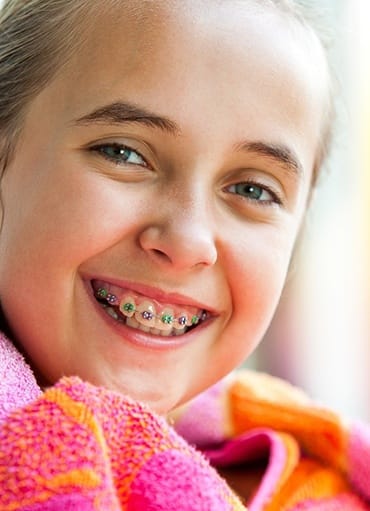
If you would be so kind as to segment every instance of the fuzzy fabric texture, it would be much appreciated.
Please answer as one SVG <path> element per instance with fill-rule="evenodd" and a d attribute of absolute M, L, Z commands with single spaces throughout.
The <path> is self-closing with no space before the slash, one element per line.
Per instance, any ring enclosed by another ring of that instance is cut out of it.
<path fill-rule="evenodd" d="M 201 448 L 213 465 L 219 467 L 252 463 L 257 460 L 264 460 L 267 467 L 257 490 L 249 502 L 245 503 L 251 511 L 370 511 L 370 426 L 358 423 L 348 423 L 336 414 L 312 402 L 303 392 L 283 381 L 265 374 L 245 370 L 237 372 L 174 413 L 175 427 L 182 436 Z"/>
<path fill-rule="evenodd" d="M 5 511 L 92 511 L 96 510 L 113 511 L 223 511 L 229 510 L 272 511 L 370 511 L 370 428 L 363 424 L 347 424 L 337 415 L 314 404 L 301 392 L 282 381 L 263 374 L 246 371 L 239 372 L 216 385 L 174 413 L 170 418 L 178 432 L 162 418 L 154 414 L 145 406 L 121 395 L 92 385 L 75 378 L 66 378 L 42 393 L 30 369 L 15 348 L 4 336 L 0 336 L 0 510 Z M 261 459 L 266 460 L 266 469 L 257 490 L 249 502 L 242 504 L 208 462 L 219 468 Z"/>
<path fill-rule="evenodd" d="M 0 333 L 0 424 L 5 420 L 9 413 L 37 398 L 41 395 L 41 391 L 31 370 L 20 353 L 16 349 L 13 345 L 5 336 Z"/>
<path fill-rule="evenodd" d="M 76 378 L 64 378 L 53 387 L 41 393 L 32 374 L 22 358 L 6 338 L 0 337 L 3 377 L 0 386 L 4 387 L 1 394 L 6 402 L 2 407 L 2 423 L 0 427 L 0 510 L 5 511 L 91 511 L 95 510 L 114 511 L 183 511 L 191 509 L 195 511 L 243 511 L 244 506 L 203 456 L 182 439 L 164 419 L 151 412 L 147 407 L 117 393 L 93 386 Z"/>

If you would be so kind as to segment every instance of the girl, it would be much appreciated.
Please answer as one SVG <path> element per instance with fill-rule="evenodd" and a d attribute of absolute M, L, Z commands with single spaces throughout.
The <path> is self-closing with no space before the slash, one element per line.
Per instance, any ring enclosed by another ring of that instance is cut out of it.
<path fill-rule="evenodd" d="M 329 79 L 325 54 L 317 37 L 290 2 L 251 1 L 137 0 L 10 0 L 5 2 L 0 22 L 0 119 L 3 175 L 1 180 L 0 291 L 5 330 L 27 362 L 4 340 L 6 375 L 0 465 L 1 509 L 182 509 L 243 509 L 240 502 L 199 455 L 184 442 L 159 418 L 221 379 L 248 356 L 264 334 L 279 299 L 311 189 L 325 153 L 330 106 Z M 15 392 L 13 375 L 22 391 Z"/>

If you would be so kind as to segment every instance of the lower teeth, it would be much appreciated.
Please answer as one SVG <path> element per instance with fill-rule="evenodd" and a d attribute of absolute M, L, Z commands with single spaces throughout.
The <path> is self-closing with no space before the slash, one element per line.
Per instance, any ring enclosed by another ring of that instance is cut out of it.
<path fill-rule="evenodd" d="M 127 317 L 125 322 L 127 326 L 134 328 L 139 328 L 141 326 L 136 319 L 132 316 L 133 317 Z"/>
<path fill-rule="evenodd" d="M 119 318 L 118 314 L 117 313 L 113 308 L 108 306 L 108 307 L 105 308 L 106 312 L 113 318 L 116 320 L 120 319 Z"/>
<path fill-rule="evenodd" d="M 183 334 L 189 329 L 186 327 L 182 328 L 182 329 L 162 330 L 147 327 L 141 324 L 133 317 L 128 317 L 124 316 L 117 312 L 115 308 L 106 304 L 101 304 L 107 313 L 107 314 L 117 321 L 131 328 L 140 330 L 154 335 L 165 336 L 165 337 L 172 336 L 178 336 Z"/>

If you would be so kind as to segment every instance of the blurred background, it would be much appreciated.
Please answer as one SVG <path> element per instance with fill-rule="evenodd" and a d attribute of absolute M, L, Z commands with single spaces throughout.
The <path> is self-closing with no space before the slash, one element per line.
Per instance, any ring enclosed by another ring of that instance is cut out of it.
<path fill-rule="evenodd" d="M 264 340 L 246 365 L 284 378 L 304 388 L 316 399 L 349 417 L 370 420 L 370 338 L 369 303 L 370 285 L 368 260 L 370 255 L 370 207 L 369 203 L 370 181 L 370 52 L 370 0 L 312 0 L 324 14 L 324 20 L 331 33 L 331 58 L 334 71 L 337 121 L 332 152 L 310 209 L 303 239 L 279 308 L 272 325 Z"/>

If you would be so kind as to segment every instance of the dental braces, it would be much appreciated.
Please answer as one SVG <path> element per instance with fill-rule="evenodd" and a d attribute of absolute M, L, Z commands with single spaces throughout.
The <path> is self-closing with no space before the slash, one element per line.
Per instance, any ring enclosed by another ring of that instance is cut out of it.
<path fill-rule="evenodd" d="M 134 303 L 130 302 L 126 302 L 119 305 L 120 310 L 124 313 L 128 313 L 133 315 L 135 312 L 139 312 L 144 320 L 150 321 L 155 318 L 160 320 L 163 324 L 170 325 L 176 322 L 183 327 L 187 326 L 188 317 L 183 315 L 177 318 L 172 315 L 167 313 L 159 315 L 157 315 L 152 312 L 147 310 L 141 311 L 137 310 Z M 95 292 L 95 296 L 99 299 L 104 299 L 108 304 L 113 305 L 118 305 L 118 299 L 115 295 L 110 293 L 104 288 L 100 288 Z M 197 315 L 193 315 L 190 320 L 191 326 L 197 325 L 201 318 Z"/>

